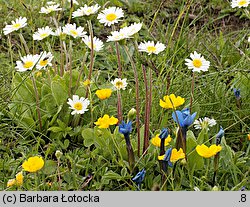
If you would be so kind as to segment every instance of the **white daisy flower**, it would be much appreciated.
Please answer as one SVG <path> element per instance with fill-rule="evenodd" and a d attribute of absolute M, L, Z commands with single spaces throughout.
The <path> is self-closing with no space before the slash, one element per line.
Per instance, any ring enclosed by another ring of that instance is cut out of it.
<path fill-rule="evenodd" d="M 72 18 L 80 17 L 84 15 L 83 8 L 84 7 L 80 7 L 80 8 L 73 12 L 72 14 Z"/>
<path fill-rule="evenodd" d="M 86 35 L 86 32 L 85 32 L 83 27 L 80 26 L 78 27 L 77 28 L 75 23 L 73 24 L 66 24 L 63 28 L 63 33 L 68 34 L 66 35 L 70 35 L 75 38 L 80 37 L 82 37 Z"/>
<path fill-rule="evenodd" d="M 231 5 L 232 8 L 239 7 L 237 8 L 246 7 L 249 5 L 250 1 L 250 0 L 232 0 Z"/>
<path fill-rule="evenodd" d="M 57 4 L 50 4 L 52 5 L 48 5 L 47 7 L 42 7 L 39 13 L 43 13 L 48 14 L 54 11 L 59 11 L 63 9 L 58 7 L 61 5 Z"/>
<path fill-rule="evenodd" d="M 163 50 L 167 47 L 165 45 L 159 42 L 156 43 L 156 44 L 152 41 L 147 41 L 149 42 L 140 43 L 138 47 L 139 49 L 139 51 L 143 52 L 147 52 L 149 56 L 150 55 L 153 54 L 151 53 L 157 54 L 163 51 L 165 51 Z"/>
<path fill-rule="evenodd" d="M 6 35 L 14 31 L 16 31 L 20 29 L 21 28 L 25 27 L 27 24 L 27 18 L 25 17 L 20 17 L 18 18 L 14 21 L 10 22 L 12 23 L 11 25 L 7 25 L 3 28 L 4 34 L 5 35 Z"/>
<path fill-rule="evenodd" d="M 127 30 L 123 28 L 124 29 L 122 29 L 119 31 L 113 31 L 111 32 L 111 36 L 108 36 L 107 42 L 114 41 L 119 41 L 123 39 L 129 38 Z"/>
<path fill-rule="evenodd" d="M 63 31 L 62 27 L 58 27 L 55 31 L 55 33 L 54 31 L 52 35 L 57 36 L 67 35 L 63 32 Z"/>
<path fill-rule="evenodd" d="M 212 118 L 212 119 L 205 117 L 204 118 L 200 118 L 194 121 L 194 128 L 197 129 L 202 129 L 207 128 L 209 131 L 209 127 L 211 127 L 215 125 L 216 125 L 216 120 Z"/>
<path fill-rule="evenodd" d="M 248 42 L 250 43 L 250 35 L 248 38 Z"/>
<path fill-rule="evenodd" d="M 47 66 L 52 66 L 51 62 L 53 58 L 53 54 L 52 56 L 51 52 L 48 52 L 48 54 L 45 50 L 44 52 L 41 52 L 39 56 L 39 60 L 36 66 L 37 69 L 39 70 L 45 68 Z"/>
<path fill-rule="evenodd" d="M 105 9 L 100 13 L 98 15 L 97 19 L 99 19 L 99 22 L 105 24 L 103 25 L 107 26 L 105 25 L 110 26 L 113 24 L 118 23 L 119 19 L 119 18 L 124 17 L 124 14 L 122 9 L 117 7 L 110 7 L 106 9 Z"/>
<path fill-rule="evenodd" d="M 127 79 L 125 78 L 123 79 L 119 78 L 115 78 L 115 80 L 111 81 L 111 82 L 116 90 L 121 90 L 121 89 L 125 90 L 127 85 Z"/>
<path fill-rule="evenodd" d="M 104 45 L 102 41 L 98 38 L 97 37 L 93 37 L 93 46 L 94 50 L 98 52 L 98 51 L 102 50 L 102 49 Z M 84 38 L 82 39 L 85 44 L 91 49 L 91 37 L 89 36 L 84 36 Z"/>
<path fill-rule="evenodd" d="M 80 4 L 76 1 L 78 0 L 73 0 L 73 4 L 79 5 Z M 71 0 L 66 0 L 70 3 L 71 3 Z"/>
<path fill-rule="evenodd" d="M 74 109 L 73 110 L 71 113 L 72 115 L 77 114 L 83 114 L 87 111 L 89 110 L 87 108 L 90 103 L 90 101 L 89 100 L 82 97 L 81 96 L 80 100 L 78 95 L 73 95 L 73 100 L 69 98 L 68 97 L 68 102 L 66 102 L 70 105 L 70 109 Z"/>
<path fill-rule="evenodd" d="M 85 4 L 83 8 L 82 6 L 82 8 L 84 15 L 88 16 L 92 14 L 94 14 L 99 10 L 100 6 L 97 4 L 93 6 L 88 6 Z"/>
<path fill-rule="evenodd" d="M 38 31 L 33 34 L 33 39 L 36 40 L 41 40 L 53 34 L 53 32 L 51 28 L 47 26 L 46 27 L 40 28 L 38 28 Z"/>
<path fill-rule="evenodd" d="M 21 57 L 21 61 L 16 61 L 17 66 L 15 68 L 20 72 L 24 72 L 28 70 L 32 70 L 37 63 L 39 59 L 39 55 L 26 55 L 28 56 Z"/>
<path fill-rule="evenodd" d="M 142 23 L 134 23 L 130 25 L 131 26 L 126 27 L 126 31 L 128 32 L 128 36 L 132 36 L 137 33 L 139 32 L 142 27 Z"/>
<path fill-rule="evenodd" d="M 195 53 L 191 53 L 190 56 L 191 59 L 185 59 L 186 63 L 184 64 L 187 65 L 190 70 L 191 68 L 193 72 L 195 72 L 208 71 L 209 65 L 210 67 L 210 62 L 204 59 L 204 57 L 199 54 L 195 51 L 193 52 Z"/>

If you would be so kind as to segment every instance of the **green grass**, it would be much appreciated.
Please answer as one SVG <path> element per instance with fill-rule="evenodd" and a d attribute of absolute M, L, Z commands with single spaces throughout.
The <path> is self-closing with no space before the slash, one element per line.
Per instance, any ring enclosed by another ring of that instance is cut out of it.
<path fill-rule="evenodd" d="M 136 163 L 132 172 L 129 165 L 124 137 L 118 131 L 118 127 L 113 126 L 106 130 L 99 129 L 92 123 L 105 114 L 117 116 L 117 98 L 115 90 L 109 100 L 101 101 L 96 97 L 95 92 L 98 88 L 111 87 L 110 81 L 119 76 L 114 42 L 105 43 L 105 50 L 98 53 L 95 57 L 90 96 L 92 107 L 88 112 L 78 118 L 71 115 L 67 104 L 68 90 L 84 97 L 87 91 L 82 82 L 87 79 L 90 61 L 90 50 L 78 39 L 66 39 L 66 49 L 68 54 L 72 42 L 72 88 L 69 89 L 70 76 L 69 71 L 62 77 L 54 71 L 60 69 L 61 60 L 60 51 L 60 43 L 57 37 L 50 37 L 41 41 L 33 41 L 32 35 L 38 28 L 46 26 L 55 27 L 51 15 L 39 14 L 41 6 L 47 1 L 16 0 L 4 1 L 1 5 L 0 24 L 1 28 L 20 16 L 27 16 L 28 24 L 21 32 L 26 42 L 21 41 L 17 31 L 5 36 L 1 30 L 0 47 L 0 81 L 0 190 L 136 190 L 136 184 L 130 180 L 140 169 L 146 169 L 146 175 L 142 185 L 142 190 L 165 190 L 161 178 L 162 174 L 158 161 L 159 149 L 150 144 L 148 151 L 145 155 L 136 156 Z M 215 185 L 222 191 L 239 190 L 244 186 L 250 190 L 249 174 L 250 164 L 249 154 L 250 142 L 246 136 L 250 131 L 250 102 L 249 49 L 248 36 L 249 18 L 244 9 L 231 9 L 229 1 L 195 1 L 111 0 L 108 5 L 123 7 L 125 18 L 118 25 L 125 25 L 134 22 L 143 22 L 142 28 L 136 37 L 123 43 L 127 46 L 135 64 L 138 74 L 140 102 L 141 152 L 143 142 L 146 95 L 145 83 L 141 64 L 145 66 L 148 81 L 152 70 L 152 101 L 150 121 L 150 138 L 154 137 L 163 128 L 167 127 L 173 139 L 171 146 L 175 146 L 177 126 L 171 116 L 172 110 L 161 109 L 158 102 L 165 95 L 173 93 L 185 98 L 185 103 L 180 109 L 190 106 L 192 71 L 187 69 L 185 61 L 194 50 L 200 53 L 211 63 L 209 71 L 196 74 L 192 112 L 197 112 L 197 117 L 215 118 L 217 125 L 209 130 L 207 136 L 213 141 L 221 125 L 225 131 L 220 155 L 219 168 Z M 175 172 L 170 167 L 166 176 L 167 190 L 192 190 L 196 187 L 204 191 L 213 189 L 213 157 L 205 161 L 206 167 L 200 169 L 188 163 L 178 162 Z M 25 43 L 31 54 L 39 53 L 44 50 L 51 51 L 54 56 L 53 65 L 36 78 L 36 82 L 39 94 L 43 128 L 40 129 L 37 115 L 35 94 L 29 72 L 21 73 L 15 71 L 16 61 L 26 54 Z M 120 44 L 121 62 L 123 70 L 123 78 L 127 78 L 128 84 L 127 89 L 122 92 L 122 101 L 123 117 L 126 122 L 128 110 L 136 107 L 134 74 L 132 65 L 124 49 L 124 45 Z M 41 155 L 45 160 L 45 167 L 37 173 L 24 172 L 24 186 L 7 188 L 7 181 L 15 177 L 22 169 L 21 165 L 29 156 Z M 158 41 L 166 45 L 166 49 L 158 55 L 148 55 L 138 51 L 138 43 L 149 40 Z M 94 35 L 105 41 L 112 29 L 100 24 L 94 15 L 92 20 Z M 67 23 L 70 13 L 70 7 L 68 3 L 63 12 L 58 12 L 56 17 L 62 26 Z M 137 155 L 137 136 L 136 123 L 134 118 L 131 140 L 135 155 Z M 201 132 L 190 125 L 188 135 L 188 140 L 196 140 Z M 88 28 L 86 17 L 71 19 L 71 23 L 83 26 L 87 32 Z M 241 108 L 237 107 L 233 88 L 241 88 Z M 63 152 L 58 173 L 58 161 L 55 155 L 56 149 Z M 80 76 L 80 85 L 76 85 L 81 67 L 84 71 Z M 104 6 L 106 1 L 97 0 L 92 2 Z M 188 153 L 195 153 L 194 149 Z"/>

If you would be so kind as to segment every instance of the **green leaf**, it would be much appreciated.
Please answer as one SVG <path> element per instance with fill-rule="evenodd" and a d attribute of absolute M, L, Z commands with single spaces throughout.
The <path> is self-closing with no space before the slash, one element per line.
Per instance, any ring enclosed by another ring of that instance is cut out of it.
<path fill-rule="evenodd" d="M 205 129 L 203 128 L 199 134 L 197 140 L 197 144 L 201 145 L 202 144 L 208 141 L 208 133 L 207 129 Z"/>
<path fill-rule="evenodd" d="M 60 127 L 53 126 L 55 127 L 51 127 L 47 130 L 49 131 L 56 132 L 54 133 L 61 132 L 64 130 Z"/>
<path fill-rule="evenodd" d="M 119 174 L 112 171 L 109 171 L 105 173 L 102 178 L 104 180 L 116 180 L 120 181 L 122 178 L 120 174 L 119 176 Z"/>
<path fill-rule="evenodd" d="M 94 130 L 95 129 L 87 128 L 85 129 L 83 129 L 81 135 L 82 133 L 82 136 L 84 140 L 84 145 L 85 147 L 89 147 L 93 144 L 94 144 L 95 137 Z"/>
<path fill-rule="evenodd" d="M 68 148 L 70 143 L 68 139 L 65 139 L 64 142 L 64 149 L 67 149 Z"/>
<path fill-rule="evenodd" d="M 51 160 L 46 160 L 45 162 L 45 166 L 44 164 L 43 170 L 44 174 L 49 175 L 53 174 L 53 172 L 54 174 L 57 168 L 57 163 L 55 161 Z"/>
<path fill-rule="evenodd" d="M 61 80 L 61 82 L 57 81 L 52 81 L 51 86 L 51 88 L 52 94 L 56 102 L 57 106 L 59 106 L 65 103 L 68 97 L 68 93 L 66 89 L 66 88 L 62 82 Z"/>
<path fill-rule="evenodd" d="M 203 169 L 204 165 L 204 161 L 202 157 L 198 155 L 198 154 L 195 149 L 197 145 L 197 142 L 194 135 L 192 131 L 189 130 L 187 133 L 187 158 L 189 167 L 192 169 L 200 170 Z"/>

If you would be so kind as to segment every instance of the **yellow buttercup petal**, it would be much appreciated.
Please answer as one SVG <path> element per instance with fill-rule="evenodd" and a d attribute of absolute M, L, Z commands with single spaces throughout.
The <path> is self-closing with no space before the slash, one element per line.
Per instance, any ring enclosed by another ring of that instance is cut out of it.
<path fill-rule="evenodd" d="M 201 144 L 203 145 L 198 145 L 196 148 L 197 153 L 201 156 L 205 158 L 209 158 L 215 155 L 219 152 L 220 152 L 222 148 L 219 144 L 218 146 L 214 144 L 209 147 L 205 146 L 207 145 Z"/>
<path fill-rule="evenodd" d="M 164 96 L 162 101 L 162 99 L 160 99 L 160 106 L 163 108 L 170 109 L 174 109 L 178 107 L 179 106 L 183 105 L 185 101 L 185 99 L 179 96 L 176 97 L 174 94 L 169 94 L 171 95 Z"/>
<path fill-rule="evenodd" d="M 178 149 L 180 150 L 178 152 L 176 148 L 175 148 L 173 149 L 172 150 L 172 151 L 170 159 L 171 162 L 175 162 L 179 160 L 180 159 L 184 159 L 185 157 L 185 153 L 184 153 L 182 148 Z"/>
<path fill-rule="evenodd" d="M 31 172 L 35 172 L 41 169 L 41 167 L 42 169 L 44 165 L 44 161 L 43 158 L 38 156 L 33 156 L 35 157 L 31 157 L 22 164 L 23 169 L 26 171 Z"/>

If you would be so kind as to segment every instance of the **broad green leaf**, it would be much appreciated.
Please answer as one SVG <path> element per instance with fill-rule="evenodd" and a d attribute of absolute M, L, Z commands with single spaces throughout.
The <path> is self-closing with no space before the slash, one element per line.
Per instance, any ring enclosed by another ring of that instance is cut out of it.
<path fill-rule="evenodd" d="M 53 174 L 53 172 L 54 174 L 57 168 L 57 163 L 55 161 L 51 160 L 46 160 L 44 165 L 43 170 L 44 174 L 49 175 Z"/>
<path fill-rule="evenodd" d="M 83 129 L 81 135 L 82 133 L 82 136 L 84 140 L 84 145 L 85 147 L 89 147 L 93 144 L 94 144 L 95 137 L 94 130 L 95 129 L 87 128 L 85 129 Z"/>
<path fill-rule="evenodd" d="M 68 93 L 66 89 L 65 88 L 65 87 L 62 82 L 57 81 L 52 81 L 51 86 L 51 88 L 52 94 L 56 102 L 57 106 L 59 106 L 65 103 L 68 97 Z"/>
<path fill-rule="evenodd" d="M 196 145 L 197 147 L 197 142 L 194 135 L 192 131 L 189 130 L 187 133 L 187 157 L 188 163 L 191 169 L 195 168 L 193 169 L 199 170 L 203 169 L 204 165 L 204 161 L 202 157 L 198 155 L 198 154 L 195 149 Z"/>

